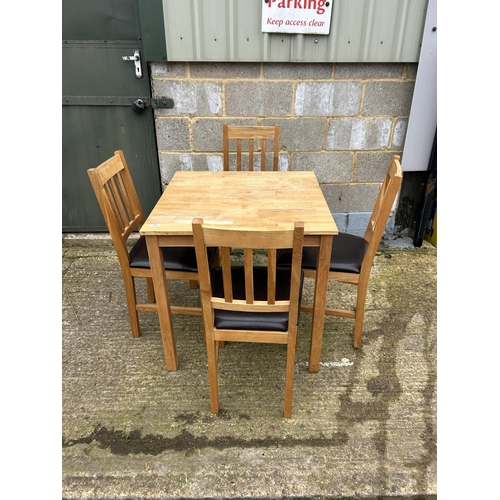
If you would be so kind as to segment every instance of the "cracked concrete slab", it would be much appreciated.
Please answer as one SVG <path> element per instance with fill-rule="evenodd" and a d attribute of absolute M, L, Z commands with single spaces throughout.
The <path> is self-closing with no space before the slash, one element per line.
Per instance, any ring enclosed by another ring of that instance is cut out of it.
<path fill-rule="evenodd" d="M 292 419 L 283 418 L 285 350 L 282 345 L 228 344 L 221 350 L 219 366 L 221 411 L 217 416 L 210 413 L 206 356 L 200 317 L 173 316 L 180 367 L 176 372 L 167 372 L 156 314 L 141 312 L 142 337 L 135 339 L 131 337 L 122 279 L 116 255 L 109 238 L 80 236 L 63 238 L 62 279 L 62 498 L 67 499 L 139 499 L 314 498 L 329 499 L 404 498 L 435 499 L 437 494 L 436 427 L 436 249 L 425 243 L 422 248 L 381 246 L 375 260 L 368 293 L 362 349 L 352 348 L 353 320 L 326 317 L 320 371 L 312 374 L 307 371 L 311 317 L 303 312 L 300 318 Z M 182 281 L 169 281 L 172 303 L 199 304 L 198 291 Z M 329 302 L 349 303 L 354 297 L 351 287 L 329 284 Z M 306 279 L 304 298 L 312 295 L 312 283 Z M 139 281 L 138 294 L 145 294 L 145 287 Z"/>

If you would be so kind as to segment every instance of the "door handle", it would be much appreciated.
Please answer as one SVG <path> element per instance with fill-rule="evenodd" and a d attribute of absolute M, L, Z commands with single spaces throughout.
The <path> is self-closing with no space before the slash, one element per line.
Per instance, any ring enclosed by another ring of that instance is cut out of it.
<path fill-rule="evenodd" d="M 134 54 L 131 56 L 122 56 L 123 61 L 134 61 L 135 67 L 135 74 L 137 78 L 142 78 L 142 74 L 141 59 L 140 51 L 138 49 L 134 50 Z"/>

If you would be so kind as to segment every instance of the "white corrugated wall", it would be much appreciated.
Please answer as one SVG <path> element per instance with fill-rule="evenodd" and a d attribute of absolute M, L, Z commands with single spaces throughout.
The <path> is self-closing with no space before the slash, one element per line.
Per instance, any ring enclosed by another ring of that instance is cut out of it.
<path fill-rule="evenodd" d="M 237 62 L 242 61 L 297 62 L 418 62 L 428 0 L 333 0 L 330 35 L 314 35 L 267 33 L 261 32 L 262 0 L 163 0 L 167 53 L 168 61 L 210 61 Z"/>

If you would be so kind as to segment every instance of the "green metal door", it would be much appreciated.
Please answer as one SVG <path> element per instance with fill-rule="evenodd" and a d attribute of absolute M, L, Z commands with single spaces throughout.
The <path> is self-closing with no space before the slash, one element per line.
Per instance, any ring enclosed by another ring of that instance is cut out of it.
<path fill-rule="evenodd" d="M 63 232 L 98 232 L 107 230 L 87 174 L 87 169 L 95 167 L 113 155 L 115 150 L 123 149 L 145 214 L 149 213 L 161 194 L 161 188 L 153 113 L 152 107 L 148 106 L 139 114 L 130 109 L 135 99 L 142 98 L 147 104 L 151 104 L 148 66 L 143 56 L 139 66 L 143 77 L 138 79 L 136 62 L 131 59 L 135 51 L 143 52 L 138 0 L 63 0 L 62 101 L 62 202 Z"/>

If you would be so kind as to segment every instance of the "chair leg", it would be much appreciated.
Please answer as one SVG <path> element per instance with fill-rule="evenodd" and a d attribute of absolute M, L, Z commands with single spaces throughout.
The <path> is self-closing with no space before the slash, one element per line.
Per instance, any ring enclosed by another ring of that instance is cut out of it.
<path fill-rule="evenodd" d="M 155 296 L 153 282 L 152 278 L 146 278 L 147 290 L 148 302 L 151 303 L 155 303 Z"/>
<path fill-rule="evenodd" d="M 361 348 L 362 344 L 362 337 L 364 317 L 365 306 L 367 290 L 368 282 L 367 280 L 365 281 L 360 281 L 358 285 L 357 299 L 356 304 L 355 318 L 354 339 L 354 348 Z"/>
<path fill-rule="evenodd" d="M 293 384 L 294 376 L 295 355 L 296 349 L 296 341 L 291 340 L 287 347 L 286 375 L 285 386 L 285 392 L 284 415 L 285 418 L 290 418 L 292 411 Z"/>
<path fill-rule="evenodd" d="M 217 368 L 218 360 L 218 347 L 217 342 L 213 340 L 213 335 L 209 334 L 206 339 L 207 345 L 208 370 L 209 378 L 211 412 L 215 414 L 219 413 L 219 402 L 218 379 L 218 372 Z"/>
<path fill-rule="evenodd" d="M 191 289 L 195 289 L 199 287 L 199 284 L 197 280 L 189 280 L 189 285 Z"/>
<path fill-rule="evenodd" d="M 140 330 L 138 312 L 136 308 L 136 297 L 135 282 L 133 277 L 129 275 L 123 276 L 129 314 L 130 319 L 130 323 L 133 337 L 136 338 L 140 337 Z"/>

